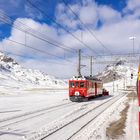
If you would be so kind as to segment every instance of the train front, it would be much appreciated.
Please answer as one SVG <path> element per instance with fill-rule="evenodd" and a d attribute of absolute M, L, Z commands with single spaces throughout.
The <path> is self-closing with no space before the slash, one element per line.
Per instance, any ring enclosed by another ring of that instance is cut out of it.
<path fill-rule="evenodd" d="M 74 77 L 70 80 L 69 81 L 69 97 L 71 101 L 82 101 L 86 99 L 85 97 L 86 95 L 87 90 L 86 87 L 86 79 L 82 77 Z"/>

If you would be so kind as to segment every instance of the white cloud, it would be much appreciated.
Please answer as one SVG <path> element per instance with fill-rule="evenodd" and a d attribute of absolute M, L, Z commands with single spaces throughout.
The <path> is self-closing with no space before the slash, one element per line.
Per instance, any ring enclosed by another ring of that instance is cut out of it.
<path fill-rule="evenodd" d="M 121 19 L 121 14 L 117 11 L 108 6 L 99 6 L 98 11 L 99 14 L 99 18 L 102 22 L 106 24 L 107 23 L 119 22 Z"/>
<path fill-rule="evenodd" d="M 140 1 L 138 0 L 128 0 L 126 8 L 124 10 L 126 11 L 131 10 L 132 11 L 138 8 L 140 8 Z"/>
<path fill-rule="evenodd" d="M 24 66 L 28 68 L 38 69 L 46 73 L 46 74 L 50 74 L 58 77 L 64 78 L 72 76 L 77 74 L 77 68 L 75 64 L 76 63 L 75 60 L 77 58 L 72 58 L 71 61 L 71 63 L 67 63 L 66 61 L 62 60 L 61 61 L 59 60 L 48 61 L 44 59 L 45 60 L 26 60 L 21 64 Z"/>
<path fill-rule="evenodd" d="M 17 44 L 10 41 L 8 40 L 15 40 L 20 43 L 25 44 L 25 32 L 23 32 L 13 27 L 11 32 L 11 36 L 9 38 L 5 38 L 0 44 L 2 50 L 13 53 L 14 54 L 19 54 L 23 56 L 26 56 L 35 57 L 35 59 L 24 59 L 20 57 L 12 55 L 17 61 L 21 62 L 22 65 L 28 68 L 32 68 L 39 69 L 49 74 L 51 74 L 59 77 L 66 77 L 69 75 L 74 75 L 76 72 L 77 67 L 75 66 L 77 58 L 77 55 L 68 53 L 65 51 L 59 48 L 53 46 L 32 36 L 27 33 L 26 36 L 26 44 L 27 46 L 31 46 L 37 49 L 41 50 L 45 53 L 46 51 L 46 54 L 41 53 L 28 48 L 28 47 Z M 45 34 L 51 38 L 59 42 L 65 43 L 66 45 L 71 47 L 70 44 L 66 43 L 64 42 L 65 38 L 64 36 L 58 36 L 57 31 L 55 28 L 46 24 L 41 24 L 31 19 L 25 18 L 19 18 L 15 21 L 13 26 L 19 26 L 17 27 L 23 30 L 28 31 L 30 30 L 22 25 L 24 24 L 32 28 L 37 31 L 41 32 L 43 34 L 41 37 L 45 38 Z M 63 58 L 61 59 L 57 58 L 53 56 L 47 55 L 47 53 L 49 53 L 57 56 Z M 73 56 L 69 59 L 68 55 L 72 55 Z M 69 60 L 70 61 L 65 61 L 65 57 Z M 66 36 L 71 36 L 67 34 Z M 69 40 L 67 41 L 70 43 Z M 36 34 L 38 33 L 33 33 Z"/>
<path fill-rule="evenodd" d="M 97 9 L 96 5 L 94 3 L 90 5 L 88 5 L 86 6 L 81 8 L 80 13 L 80 19 L 86 24 L 91 24 L 95 26 L 96 26 L 98 20 L 98 16 Z"/>
<path fill-rule="evenodd" d="M 37 19 L 42 19 L 43 17 L 43 15 L 41 13 L 34 9 L 28 4 L 29 5 L 25 4 L 24 8 L 25 12 L 30 18 Z"/>
<path fill-rule="evenodd" d="M 61 25 L 62 24 L 67 27 L 71 29 L 76 29 L 79 23 L 79 21 L 75 19 L 75 17 L 71 11 L 69 11 L 71 10 L 67 8 L 64 4 L 60 3 L 60 5 L 59 3 L 56 9 L 56 17 L 57 23 L 58 21 Z M 78 11 L 77 10 L 79 6 L 77 4 L 71 7 L 74 11 Z"/>
<path fill-rule="evenodd" d="M 82 27 L 79 20 L 78 21 L 77 16 L 74 15 L 73 12 L 76 13 L 83 22 L 84 23 L 88 25 L 92 25 L 92 26 L 96 27 L 98 19 L 97 8 L 96 4 L 95 2 L 87 1 L 84 0 L 81 6 L 79 3 L 77 3 L 72 5 L 68 5 L 70 6 L 70 8 L 64 4 L 60 3 L 61 4 L 58 4 L 56 12 L 56 18 L 59 23 L 64 25 L 71 29 L 75 29 L 74 30 L 79 26 L 81 26 L 82 29 Z M 71 10 L 72 8 L 72 12 Z"/>
<path fill-rule="evenodd" d="M 36 51 L 31 50 L 33 49 L 28 49 L 29 51 L 28 50 L 27 52 L 27 48 L 21 45 L 8 41 L 8 39 L 13 40 L 15 40 L 20 43 L 25 44 L 25 36 L 26 38 L 26 45 L 31 46 L 33 47 L 47 52 L 48 51 L 53 53 L 51 54 L 55 54 L 56 51 L 59 53 L 59 50 L 57 48 L 51 47 L 53 46 L 49 44 L 28 34 L 28 32 L 30 32 L 34 35 L 36 35 L 40 37 L 41 38 L 46 39 L 46 34 L 51 38 L 56 38 L 53 40 L 57 40 L 57 35 L 56 30 L 52 27 L 51 27 L 46 24 L 41 24 L 31 19 L 24 18 L 20 18 L 15 21 L 13 26 L 17 27 L 18 25 L 18 29 L 17 29 L 13 27 L 11 32 L 11 36 L 7 39 L 4 39 L 2 42 L 4 46 L 8 46 L 6 48 L 7 51 L 16 52 L 29 55 L 34 55 Z M 38 32 L 36 32 L 31 30 L 29 27 L 30 27 Z M 38 53 L 39 56 L 43 55 L 39 53 Z M 38 33 L 41 32 L 41 34 Z M 25 26 L 27 25 L 28 27 Z M 22 30 L 24 31 L 19 31 Z M 22 32 L 25 31 L 27 32 Z M 55 48 L 56 50 L 54 50 Z M 24 24 L 21 24 L 22 23 Z M 18 30 L 19 29 L 21 30 Z M 55 51 L 52 51 L 53 50 Z"/>
<path fill-rule="evenodd" d="M 140 32 L 139 28 L 140 23 L 139 16 L 139 10 L 137 9 L 134 14 L 127 14 L 121 17 L 121 13 L 115 10 L 108 6 L 102 5 L 98 5 L 90 0 L 84 0 L 81 5 L 79 4 L 74 4 L 70 6 L 80 17 L 86 24 L 90 29 L 103 44 L 110 50 L 114 53 L 128 53 L 132 52 L 132 41 L 128 39 L 131 36 L 136 36 L 135 43 L 135 52 L 138 52 L 140 41 L 139 43 Z M 30 59 L 30 60 L 26 59 L 24 60 L 18 57 L 16 57 L 23 65 L 28 67 L 42 70 L 49 74 L 61 77 L 70 77 L 76 73 L 76 66 L 73 64 L 77 64 L 77 54 L 71 54 L 59 48 L 53 46 L 30 35 L 26 34 L 26 44 L 33 47 L 41 50 L 45 52 L 51 53 L 60 57 L 64 58 L 64 54 L 71 62 L 71 63 L 65 61 L 65 60 L 39 53 L 28 48 L 8 41 L 8 38 L 5 38 L 0 44 L 0 46 L 3 46 L 4 50 L 15 53 L 36 57 L 34 60 Z M 42 24 L 31 19 L 25 18 L 19 18 L 15 20 L 14 25 L 17 25 L 25 31 L 25 27 L 21 24 L 19 22 L 23 23 L 38 31 L 42 33 L 43 35 L 34 32 L 32 33 L 38 35 L 45 39 L 50 38 L 52 38 L 51 42 L 55 43 L 55 41 L 60 42 L 71 48 L 76 49 L 82 48 L 85 56 L 85 54 L 89 54 L 94 56 L 98 53 L 94 53 L 83 45 L 69 34 L 61 29 L 54 26 L 48 25 L 44 23 Z M 68 27 L 72 31 L 74 35 L 84 42 L 84 43 L 92 48 L 97 52 L 103 54 L 102 52 L 109 53 L 108 50 L 104 49 L 90 33 L 86 29 L 82 29 L 82 33 L 78 27 L 80 23 L 79 22 L 70 11 L 64 4 L 59 4 L 57 8 L 56 15 L 57 21 Z M 25 33 L 22 32 L 12 27 L 11 35 L 9 39 L 15 40 L 18 42 L 25 43 Z M 101 20 L 102 24 L 100 28 L 97 25 L 97 20 Z M 47 61 L 54 61 L 51 63 Z M 59 65 L 55 63 L 62 63 Z M 90 72 L 84 72 L 85 74 Z M 129 6 L 129 0 L 128 3 Z"/>

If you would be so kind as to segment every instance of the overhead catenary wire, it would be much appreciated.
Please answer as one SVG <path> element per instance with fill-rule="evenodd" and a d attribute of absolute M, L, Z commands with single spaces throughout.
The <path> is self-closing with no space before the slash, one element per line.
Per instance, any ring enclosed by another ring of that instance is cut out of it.
<path fill-rule="evenodd" d="M 62 25 L 55 20 L 55 19 L 51 17 L 45 12 L 37 6 L 35 6 L 37 5 L 32 2 L 30 1 L 32 0 L 26 0 L 29 4 L 41 13 L 54 23 L 59 27 L 65 31 L 69 34 L 79 42 L 85 47 L 91 50 L 94 54 L 98 54 L 97 51 L 96 51 L 81 40 L 75 35 L 67 29 Z"/>
<path fill-rule="evenodd" d="M 18 28 L 21 28 L 17 26 L 15 26 Z M 26 31 L 24 30 L 23 30 L 24 32 Z M 9 22 L 9 21 L 8 20 L 8 22 Z M 33 34 L 33 33 L 32 32 L 32 34 Z"/>
<path fill-rule="evenodd" d="M 26 44 L 21 43 L 14 40 L 6 39 L 13 42 L 27 47 L 34 50 L 41 52 L 41 53 L 53 56 L 57 57 L 57 58 L 65 60 L 72 63 L 71 61 L 65 58 L 60 57 L 51 53 L 45 52 L 47 51 L 37 49 L 33 47 Z M 21 28 L 21 27 L 14 25 L 13 26 L 13 27 L 23 32 L 25 32 L 33 36 L 34 36 L 39 39 L 43 39 L 42 38 L 35 36 L 36 35 L 30 32 L 27 32 L 29 31 Z M 9 24 L 9 21 L 12 21 L 10 20 L 9 19 L 7 24 L 10 25 L 12 24 Z M 1 21 L 6 22 L 4 19 Z"/>
<path fill-rule="evenodd" d="M 55 40 L 51 41 L 50 41 L 46 39 L 46 35 L 43 34 L 37 31 L 30 27 L 19 21 L 16 22 L 20 25 L 20 27 L 14 24 L 13 27 L 14 27 L 19 30 L 23 32 L 25 32 L 30 35 L 43 41 L 54 46 L 62 49 L 66 51 L 71 53 L 75 53 L 77 51 L 74 49 L 70 48 L 64 44 L 59 42 L 53 41 Z M 0 11 L 0 17 L 1 21 L 11 26 L 12 26 L 12 24 L 14 21 L 15 20 L 4 13 L 1 13 Z M 45 38 L 42 38 L 42 36 L 44 37 L 45 35 Z"/>
<path fill-rule="evenodd" d="M 64 61 L 68 61 L 68 62 L 72 63 L 70 60 L 66 59 L 63 58 L 48 52 L 47 51 L 38 49 L 33 47 L 26 44 L 26 46 L 24 43 L 18 42 L 16 41 L 11 39 L 7 39 L 7 41 L 8 41 L 21 45 L 36 51 L 42 53 L 46 55 L 54 56 L 54 57 L 64 60 Z"/>
<path fill-rule="evenodd" d="M 88 30 L 88 31 L 95 39 L 103 48 L 110 52 L 111 56 L 112 54 L 111 50 L 106 47 L 102 42 L 103 41 L 100 41 L 97 37 L 93 32 L 93 31 L 90 30 L 89 27 L 88 28 L 85 24 L 73 10 L 65 0 L 62 0 L 63 2 L 70 10 L 80 22 L 84 28 Z"/>
<path fill-rule="evenodd" d="M 123 56 L 128 57 L 132 57 L 131 54 L 132 53 L 115 53 L 111 55 L 107 54 L 103 54 L 102 56 L 100 55 L 96 55 L 96 58 L 101 57 L 112 57 L 116 56 L 117 57 L 121 56 L 125 57 Z M 140 55 L 139 51 L 138 53 L 134 53 L 134 57 Z"/>
<path fill-rule="evenodd" d="M 102 65 L 107 64 L 116 64 L 116 60 L 112 61 L 114 60 L 110 61 L 112 60 L 108 61 L 95 61 L 92 63 L 97 64 L 104 64 Z M 125 63 L 132 63 L 139 62 L 139 60 L 137 59 L 133 60 L 130 60 Z"/>
<path fill-rule="evenodd" d="M 21 57 L 27 59 L 25 58 L 30 59 L 34 59 L 36 57 L 32 57 L 19 54 L 15 53 L 12 53 L 4 50 L 0 50 L 0 52 L 5 54 L 9 56 L 9 55 Z M 62 65 L 70 65 L 68 64 L 64 64 L 56 62 L 52 60 L 46 60 L 47 63 L 55 64 Z"/>
<path fill-rule="evenodd" d="M 25 43 L 25 44 L 20 42 L 14 41 L 16 40 L 7 39 L 5 39 L 10 41 L 16 43 L 20 45 L 22 45 L 34 50 L 42 53 L 44 54 L 48 53 L 46 54 L 49 55 L 54 56 L 60 59 L 64 59 L 62 60 L 66 61 L 73 63 L 71 61 L 65 58 L 60 57 L 51 53 L 46 52 L 46 50 L 44 53 L 44 50 L 40 50 L 28 45 Z M 12 24 L 11 20 L 12 21 L 9 16 L 5 15 L 3 15 L 2 21 L 5 23 L 8 23 L 6 24 L 11 25 Z M 23 32 L 27 33 L 33 36 L 35 35 L 33 33 L 28 31 L 27 29 L 22 29 L 24 28 L 14 25 L 12 26 L 19 30 Z M 5 18 L 7 19 L 8 16 L 8 20 L 4 20 L 6 19 Z M 20 23 L 23 25 L 25 24 Z M 7 16 L 5 17 L 3 16 Z M 35 37 L 37 37 L 36 35 Z"/>

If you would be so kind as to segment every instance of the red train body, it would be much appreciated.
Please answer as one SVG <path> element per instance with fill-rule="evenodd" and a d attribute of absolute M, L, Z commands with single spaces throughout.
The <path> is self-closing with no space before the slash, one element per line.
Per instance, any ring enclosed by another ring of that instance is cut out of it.
<path fill-rule="evenodd" d="M 92 77 L 74 77 L 70 80 L 69 81 L 69 97 L 71 101 L 81 101 L 86 100 L 91 97 L 97 96 L 108 95 L 108 92 L 104 89 L 103 88 L 103 82 L 100 80 L 96 78 Z"/>

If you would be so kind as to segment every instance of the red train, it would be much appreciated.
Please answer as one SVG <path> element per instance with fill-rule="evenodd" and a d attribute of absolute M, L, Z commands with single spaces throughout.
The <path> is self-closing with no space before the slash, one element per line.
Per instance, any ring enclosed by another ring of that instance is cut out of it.
<path fill-rule="evenodd" d="M 97 96 L 107 95 L 110 93 L 104 89 L 103 88 L 103 82 L 100 80 L 94 77 L 89 76 L 89 77 L 83 76 L 85 77 L 81 76 L 77 77 L 76 76 L 74 77 L 70 80 L 69 81 L 69 97 L 71 101 L 83 101 L 87 100 L 92 97 Z"/>

